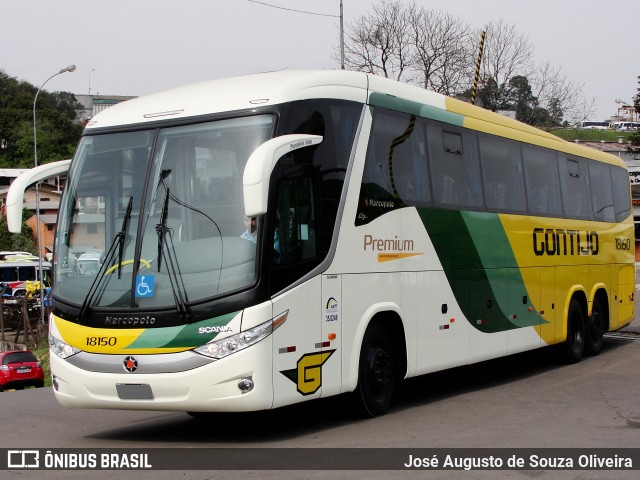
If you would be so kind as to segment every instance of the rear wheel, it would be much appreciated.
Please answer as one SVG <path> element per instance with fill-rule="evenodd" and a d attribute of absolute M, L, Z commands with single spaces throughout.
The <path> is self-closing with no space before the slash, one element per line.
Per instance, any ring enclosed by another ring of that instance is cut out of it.
<path fill-rule="evenodd" d="M 561 346 L 561 353 L 564 361 L 568 363 L 575 363 L 581 360 L 585 347 L 585 316 L 584 311 L 579 301 L 574 298 L 570 302 L 567 321 L 567 336 L 566 340 Z"/>
<path fill-rule="evenodd" d="M 390 405 L 395 385 L 395 368 L 396 364 L 392 341 L 387 330 L 378 323 L 374 323 L 368 327 L 364 337 L 360 354 L 358 384 L 356 391 L 362 412 L 371 417 L 380 415 L 387 411 Z"/>
<path fill-rule="evenodd" d="M 607 317 L 605 308 L 601 303 L 599 299 L 595 297 L 592 307 L 592 315 L 587 319 L 586 324 L 585 353 L 589 355 L 595 355 L 601 352 L 603 340 L 603 336 L 607 328 Z"/>

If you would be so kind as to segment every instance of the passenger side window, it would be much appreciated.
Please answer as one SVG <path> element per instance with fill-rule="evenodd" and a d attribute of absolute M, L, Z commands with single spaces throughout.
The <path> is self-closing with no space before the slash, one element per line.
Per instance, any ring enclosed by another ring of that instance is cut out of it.
<path fill-rule="evenodd" d="M 414 116 L 391 111 L 377 110 L 370 142 L 367 161 L 368 168 L 365 174 L 365 183 L 375 183 L 385 191 L 389 197 L 401 200 L 405 204 L 427 204 L 430 199 L 429 184 L 427 174 L 426 143 L 424 136 L 424 129 L 423 120 Z"/>
<path fill-rule="evenodd" d="M 611 222 L 615 222 L 615 212 L 610 169 L 608 165 L 595 162 L 589 162 L 589 171 L 591 191 L 591 195 L 593 210 L 593 219 L 597 221 Z"/>
<path fill-rule="evenodd" d="M 560 175 L 564 215 L 569 218 L 588 219 L 592 219 L 592 210 L 587 177 L 587 170 L 586 161 L 582 159 L 577 159 L 560 156 Z"/>
<path fill-rule="evenodd" d="M 485 201 L 488 210 L 512 212 L 520 213 L 526 210 L 520 150 L 518 144 L 485 135 L 479 135 L 479 141 Z"/>
<path fill-rule="evenodd" d="M 357 224 L 368 222 L 392 210 L 406 206 L 425 206 L 430 204 L 431 194 L 428 170 L 424 119 L 408 114 L 377 108 L 374 113 L 374 121 L 369 143 L 360 194 Z"/>
<path fill-rule="evenodd" d="M 526 146 L 522 148 L 526 194 L 528 207 L 530 213 L 534 215 L 551 216 L 562 216 L 562 208 L 560 188 L 558 174 L 558 163 L 557 154 L 551 151 Z"/>
<path fill-rule="evenodd" d="M 482 207 L 483 203 L 480 184 L 480 173 L 475 134 L 452 125 L 442 126 L 434 122 L 429 122 L 427 128 L 427 135 L 433 196 L 434 202 L 441 206 L 451 208 L 467 208 L 478 209 Z"/>
<path fill-rule="evenodd" d="M 630 183 L 629 175 L 626 169 L 613 166 L 611 168 L 611 175 L 615 209 L 615 215 L 616 221 L 620 222 L 629 216 L 631 212 Z"/>

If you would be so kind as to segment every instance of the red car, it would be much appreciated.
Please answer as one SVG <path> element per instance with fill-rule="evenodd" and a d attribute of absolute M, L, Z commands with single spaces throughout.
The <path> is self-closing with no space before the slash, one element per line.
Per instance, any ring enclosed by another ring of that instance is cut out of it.
<path fill-rule="evenodd" d="M 27 350 L 23 351 L 0 352 L 0 392 L 9 388 L 21 389 L 28 386 L 44 387 L 44 373 L 40 363 L 31 351 Z"/>

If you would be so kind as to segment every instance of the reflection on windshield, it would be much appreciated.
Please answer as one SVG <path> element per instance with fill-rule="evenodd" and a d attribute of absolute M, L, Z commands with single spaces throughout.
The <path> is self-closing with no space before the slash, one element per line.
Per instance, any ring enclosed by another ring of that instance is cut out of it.
<path fill-rule="evenodd" d="M 242 178 L 246 161 L 253 150 L 272 135 L 273 116 L 260 115 L 157 130 L 97 135 L 84 137 L 77 152 L 61 206 L 56 242 L 56 297 L 83 306 L 83 310 L 101 307 L 177 308 L 181 313 L 186 312 L 188 303 L 245 288 L 255 281 L 256 242 L 243 238 L 245 229 L 242 195 Z"/>

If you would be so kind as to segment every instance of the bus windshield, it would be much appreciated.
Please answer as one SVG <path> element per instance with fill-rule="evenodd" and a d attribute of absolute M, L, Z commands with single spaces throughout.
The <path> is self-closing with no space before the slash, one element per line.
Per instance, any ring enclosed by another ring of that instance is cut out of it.
<path fill-rule="evenodd" d="M 255 220 L 245 219 L 242 192 L 242 178 L 246 161 L 253 150 L 273 135 L 273 115 L 256 115 L 182 126 L 84 136 L 79 145 L 61 207 L 56 239 L 56 297 L 65 303 L 82 305 L 83 309 L 106 307 L 129 308 L 183 308 L 188 303 L 222 295 L 250 286 L 256 279 L 257 226 Z"/>

